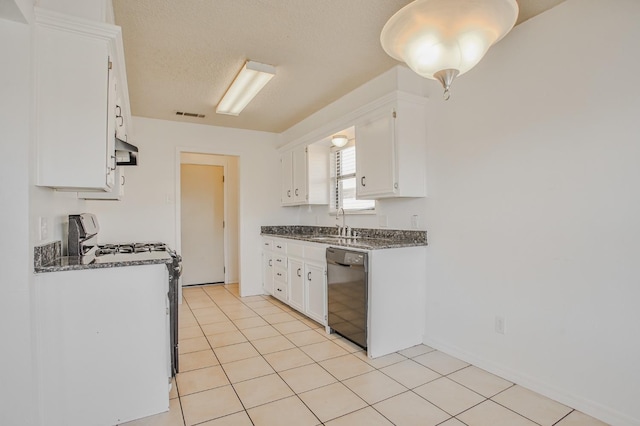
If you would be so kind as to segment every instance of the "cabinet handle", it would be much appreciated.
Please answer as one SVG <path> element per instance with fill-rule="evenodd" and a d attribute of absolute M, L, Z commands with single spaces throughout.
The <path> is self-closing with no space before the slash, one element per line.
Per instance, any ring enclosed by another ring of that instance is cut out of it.
<path fill-rule="evenodd" d="M 282 259 L 279 258 L 275 260 L 278 261 L 276 262 L 282 263 Z"/>
<path fill-rule="evenodd" d="M 122 116 L 118 116 L 117 118 L 116 116 L 116 120 L 120 119 L 120 124 L 119 122 L 118 127 L 122 127 L 124 122 L 123 118 Z"/>
<path fill-rule="evenodd" d="M 287 197 L 290 198 L 291 198 L 291 190 L 288 190 L 287 193 Z"/>
<path fill-rule="evenodd" d="M 278 276 L 281 277 L 282 277 L 282 274 L 281 273 L 277 273 Z"/>
<path fill-rule="evenodd" d="M 118 105 L 117 104 L 115 108 L 116 112 L 116 118 L 118 118 L 122 117 L 121 112 L 121 107 Z"/>
<path fill-rule="evenodd" d="M 300 277 L 301 277 L 301 268 L 298 268 L 297 271 L 297 276 Z"/>
<path fill-rule="evenodd" d="M 295 190 L 295 196 L 298 196 L 299 195 L 299 191 L 297 187 Z"/>
<path fill-rule="evenodd" d="M 367 178 L 364 176 L 362 177 L 361 178 L 361 186 L 364 186 L 362 187 L 366 186 L 365 179 Z"/>
<path fill-rule="evenodd" d="M 113 167 L 110 168 L 111 171 L 115 171 L 116 169 L 117 163 L 117 159 L 115 155 L 112 155 L 111 158 L 113 161 Z"/>
<path fill-rule="evenodd" d="M 307 280 L 310 281 L 311 281 L 311 272 L 309 271 L 307 275 Z"/>
<path fill-rule="evenodd" d="M 278 288 L 277 287 L 277 291 L 282 292 L 282 289 Z"/>
<path fill-rule="evenodd" d="M 125 184 L 125 176 L 121 176 L 121 185 L 124 186 Z"/>
<path fill-rule="evenodd" d="M 272 259 L 269 259 L 268 266 L 271 267 L 273 266 L 272 261 Z"/>
<path fill-rule="evenodd" d="M 275 246 L 279 249 L 282 249 L 282 246 L 280 245 Z"/>

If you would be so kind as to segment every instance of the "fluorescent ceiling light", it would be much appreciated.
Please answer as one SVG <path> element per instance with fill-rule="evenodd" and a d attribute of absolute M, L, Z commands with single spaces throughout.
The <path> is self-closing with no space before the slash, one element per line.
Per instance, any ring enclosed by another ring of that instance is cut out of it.
<path fill-rule="evenodd" d="M 217 106 L 216 113 L 237 116 L 270 80 L 275 74 L 275 67 L 268 65 L 252 61 L 247 61 Z"/>

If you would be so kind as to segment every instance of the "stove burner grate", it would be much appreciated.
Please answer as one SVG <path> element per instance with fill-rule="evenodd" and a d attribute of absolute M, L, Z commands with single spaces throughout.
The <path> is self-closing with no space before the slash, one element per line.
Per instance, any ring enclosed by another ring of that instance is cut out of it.
<path fill-rule="evenodd" d="M 169 250 L 166 244 L 157 242 L 158 243 L 140 243 L 118 244 L 110 244 L 98 245 L 98 248 L 94 255 L 99 256 L 111 254 L 130 254 L 152 252 L 160 252 Z"/>

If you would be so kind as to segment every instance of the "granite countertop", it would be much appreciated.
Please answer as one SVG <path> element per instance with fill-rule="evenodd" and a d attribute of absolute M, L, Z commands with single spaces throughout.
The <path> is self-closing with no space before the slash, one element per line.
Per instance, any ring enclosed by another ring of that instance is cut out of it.
<path fill-rule="evenodd" d="M 426 231 L 355 228 L 354 229 L 359 237 L 340 237 L 337 233 L 337 228 L 333 227 L 307 226 L 263 226 L 261 229 L 261 235 L 325 244 L 334 246 L 370 250 L 423 246 L 427 246 Z"/>
<path fill-rule="evenodd" d="M 41 273 L 65 271 L 108 268 L 158 264 L 172 264 L 172 259 L 167 252 L 155 252 L 128 254 L 112 254 L 96 257 L 60 256 L 60 241 L 36 247 L 34 253 L 34 269 L 35 273 Z"/>

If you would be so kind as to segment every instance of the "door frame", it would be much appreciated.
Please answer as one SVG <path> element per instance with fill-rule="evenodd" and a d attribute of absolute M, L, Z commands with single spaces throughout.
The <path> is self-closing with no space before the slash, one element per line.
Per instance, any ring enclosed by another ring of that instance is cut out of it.
<path fill-rule="evenodd" d="M 181 154 L 185 153 L 225 157 L 232 156 L 240 158 L 240 154 L 220 153 L 214 150 L 209 150 L 202 148 L 176 147 L 175 166 L 175 209 L 176 251 L 181 254 L 181 163 Z M 209 165 L 218 166 L 222 166 L 225 179 L 223 184 L 224 222 L 228 225 L 228 192 L 227 187 L 228 181 L 227 177 L 228 173 L 228 163 L 226 159 L 218 159 Z M 229 250 L 228 246 L 229 232 L 229 227 L 225 225 L 223 229 L 223 236 L 224 244 L 223 248 L 224 254 L 224 283 L 227 284 L 229 280 L 228 254 Z M 179 300 L 182 304 L 182 278 L 179 279 Z M 238 212 L 240 212 L 240 207 L 238 204 Z"/>
<path fill-rule="evenodd" d="M 227 273 L 228 259 L 228 228 L 225 224 L 228 222 L 227 197 L 227 172 L 228 164 L 226 159 L 217 159 L 206 163 L 191 163 L 193 162 L 186 163 L 180 162 L 179 179 L 181 179 L 182 165 L 198 165 L 214 167 L 222 167 L 223 183 L 223 192 L 222 196 L 223 204 L 223 279 L 223 284 L 226 284 L 230 281 Z M 181 249 L 181 232 L 182 224 L 180 221 L 180 251 Z M 176 202 L 180 204 L 180 211 L 181 213 L 181 192 L 179 195 L 180 199 Z M 205 155 L 214 155 L 212 154 L 190 153 L 188 154 Z"/>

